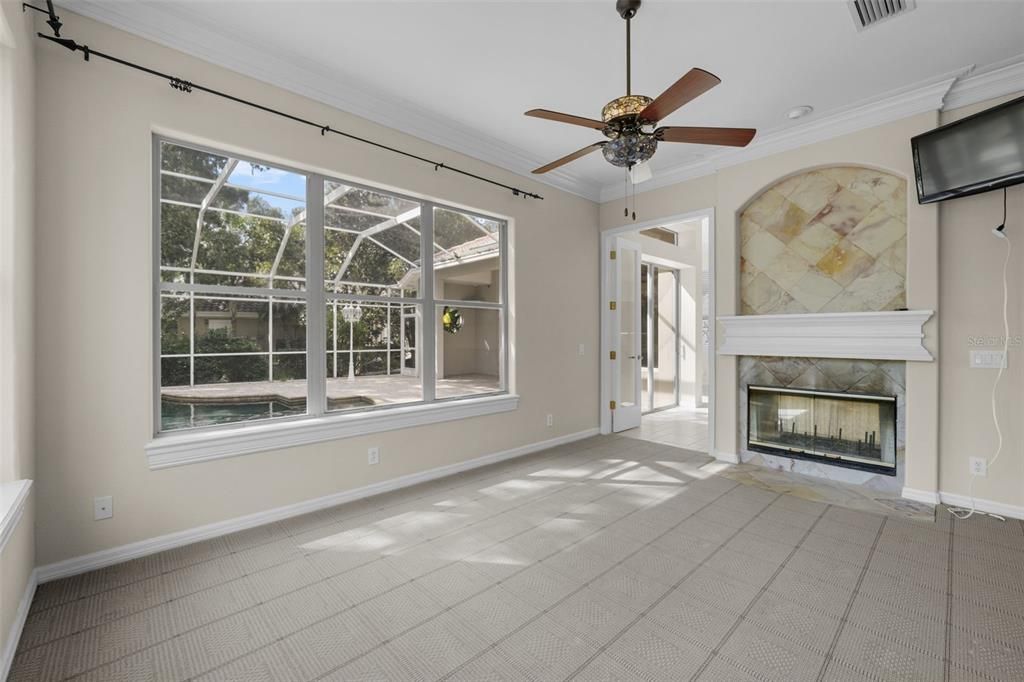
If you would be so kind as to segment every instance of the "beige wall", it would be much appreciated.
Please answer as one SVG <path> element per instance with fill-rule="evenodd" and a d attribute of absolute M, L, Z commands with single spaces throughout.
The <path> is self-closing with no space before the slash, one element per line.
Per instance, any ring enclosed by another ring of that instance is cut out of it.
<path fill-rule="evenodd" d="M 644 212 L 638 219 L 646 220 L 710 208 L 715 208 L 715 278 L 717 316 L 738 314 L 738 244 L 737 215 L 749 200 L 777 181 L 812 168 L 835 165 L 862 165 L 883 170 L 913 181 L 913 168 L 909 145 L 909 138 L 938 124 L 938 113 L 925 113 L 878 127 L 820 142 L 720 170 L 715 174 L 643 193 L 638 202 Z M 930 363 L 908 363 L 907 468 L 906 484 L 915 489 L 935 491 L 938 484 L 938 362 Z M 913 196 L 908 199 L 908 307 L 938 310 L 938 209 L 934 206 L 919 206 Z M 737 360 L 731 356 L 718 356 L 716 363 L 715 447 L 721 456 L 733 459 L 739 451 L 738 424 Z M 611 229 L 621 224 L 621 201 L 603 203 L 600 209 L 600 229 Z M 927 347 L 937 356 L 939 344 L 937 313 L 925 327 Z"/>
<path fill-rule="evenodd" d="M 1002 190 L 943 202 L 939 207 L 940 222 L 942 327 L 941 342 L 944 354 L 940 377 L 940 490 L 967 496 L 969 481 L 968 458 L 974 456 L 991 459 L 997 445 L 990 400 L 996 370 L 969 369 L 968 361 L 971 348 L 1002 350 L 1002 271 L 1007 245 L 989 232 L 1002 222 Z M 998 412 L 1005 441 L 1003 452 L 987 477 L 975 480 L 974 493 L 978 498 L 1024 507 L 1024 408 L 1024 349 L 1020 341 L 1024 328 L 1024 186 L 1019 185 L 1008 189 L 1006 234 L 1011 237 L 1013 249 L 1009 268 L 1009 319 L 1011 343 L 1007 366 L 998 391 Z M 944 113 L 941 122 L 946 123 L 1012 98 L 1008 97 Z M 1001 337 L 995 343 L 988 337 Z"/>
<path fill-rule="evenodd" d="M 597 205 L 293 95 L 65 12 L 66 34 L 89 46 L 259 101 L 543 194 L 545 201 L 528 201 L 505 191 L 344 139 L 322 138 L 318 132 L 207 96 L 180 94 L 160 81 L 96 59 L 88 63 L 52 44 L 37 44 L 39 125 L 49 133 L 38 141 L 39 183 L 48 190 L 38 200 L 36 300 L 39 347 L 36 375 L 39 404 L 45 406 L 38 421 L 39 507 L 37 540 L 41 564 L 336 492 L 518 446 L 595 428 L 598 420 L 598 275 L 596 258 L 568 258 L 566 254 L 597 254 Z M 152 431 L 151 240 L 150 136 L 153 130 L 262 158 L 395 188 L 511 218 L 513 387 L 522 399 L 516 412 L 154 471 L 148 469 L 143 448 Z M 92 497 L 114 495 L 114 518 L 99 522 L 92 521 Z M 381 446 L 381 465 L 366 466 L 366 448 Z M 554 413 L 554 428 L 545 427 L 545 414 Z"/>
<path fill-rule="evenodd" d="M 0 463 L 0 484 L 35 477 L 33 435 L 33 316 L 32 234 L 34 193 L 34 72 L 31 13 L 23 13 L 20 2 L 5 0 L 0 4 L 0 128 L 0 295 Z M 6 644 L 35 562 L 32 511 L 36 494 L 32 490 L 26 504 L 26 510 L 0 556 L 0 649 Z"/>
<path fill-rule="evenodd" d="M 34 61 L 31 13 L 22 13 L 20 2 L 4 0 L 0 5 L 8 35 L 0 37 L 4 53 L 0 62 L 0 86 L 3 90 L 0 118 L 0 238 L 0 316 L 0 376 L 0 435 L 0 481 L 33 478 L 33 389 L 32 378 L 33 328 L 33 240 L 32 227 L 34 219 Z"/>

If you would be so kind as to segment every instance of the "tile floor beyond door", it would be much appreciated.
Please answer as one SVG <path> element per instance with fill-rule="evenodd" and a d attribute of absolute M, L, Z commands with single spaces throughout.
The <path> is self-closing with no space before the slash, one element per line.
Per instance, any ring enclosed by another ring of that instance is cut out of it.
<path fill-rule="evenodd" d="M 934 524 L 858 512 L 744 485 L 714 473 L 720 466 L 699 453 L 614 435 L 594 438 L 447 479 L 188 546 L 39 586 L 14 663 L 11 680 L 87 679 L 92 680 L 563 680 L 1024 680 L 1024 525 L 981 518 L 954 522 L 942 511 Z"/>
<path fill-rule="evenodd" d="M 621 432 L 622 436 L 665 444 L 701 452 L 708 452 L 708 409 L 678 406 L 678 407 L 642 414 L 640 427 Z"/>

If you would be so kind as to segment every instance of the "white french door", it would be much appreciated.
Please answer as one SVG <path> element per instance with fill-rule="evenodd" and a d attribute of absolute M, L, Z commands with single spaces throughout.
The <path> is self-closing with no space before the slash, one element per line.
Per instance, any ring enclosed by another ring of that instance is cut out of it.
<path fill-rule="evenodd" d="M 611 376 L 613 401 L 612 418 L 612 432 L 619 432 L 640 426 L 642 405 L 641 374 L 641 299 L 640 291 L 641 251 L 638 244 L 622 238 L 615 238 L 615 259 L 608 271 L 612 280 L 608 290 L 614 293 L 614 309 L 610 305 L 612 366 Z"/>

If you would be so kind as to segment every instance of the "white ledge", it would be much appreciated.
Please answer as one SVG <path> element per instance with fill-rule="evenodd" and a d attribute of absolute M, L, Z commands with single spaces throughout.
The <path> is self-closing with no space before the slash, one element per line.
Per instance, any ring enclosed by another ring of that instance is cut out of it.
<path fill-rule="evenodd" d="M 718 350 L 720 355 L 733 355 L 931 361 L 933 357 L 923 344 L 924 335 L 922 327 L 934 313 L 930 310 L 730 316 L 717 318 L 724 328 L 724 342 Z"/>
<path fill-rule="evenodd" d="M 280 449 L 379 432 L 516 410 L 518 406 L 518 395 L 504 394 L 344 414 L 247 424 L 219 429 L 167 434 L 156 437 L 145 447 L 150 469 L 158 469 L 264 451 Z"/>
<path fill-rule="evenodd" d="M 24 479 L 0 484 L 0 552 L 2 552 L 23 514 L 25 504 L 33 480 Z"/>

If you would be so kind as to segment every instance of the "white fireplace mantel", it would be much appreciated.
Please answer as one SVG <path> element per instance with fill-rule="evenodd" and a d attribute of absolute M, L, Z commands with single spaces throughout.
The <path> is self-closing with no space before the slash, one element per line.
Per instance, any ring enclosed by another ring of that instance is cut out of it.
<path fill-rule="evenodd" d="M 724 331 L 724 341 L 718 350 L 720 355 L 734 355 L 928 361 L 934 361 L 933 355 L 923 346 L 923 325 L 934 315 L 932 310 L 725 316 L 717 318 Z"/>

